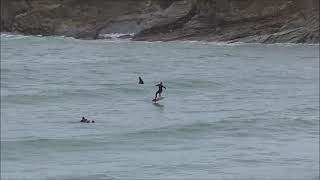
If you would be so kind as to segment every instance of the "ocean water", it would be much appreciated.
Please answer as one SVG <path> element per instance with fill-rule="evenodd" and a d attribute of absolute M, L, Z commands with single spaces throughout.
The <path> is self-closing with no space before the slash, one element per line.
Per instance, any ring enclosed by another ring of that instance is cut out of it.
<path fill-rule="evenodd" d="M 270 45 L 254 44 L 237 44 L 194 42 L 134 42 L 127 40 L 79 40 L 61 37 L 44 37 L 1 34 L 1 179 L 11 180 L 28 179 L 50 180 L 125 179 L 309 179 L 319 179 L 319 45 L 303 45 L 281 44 Z M 161 80 L 167 88 L 163 93 L 164 99 L 155 104 L 151 102 L 157 89 L 154 85 Z M 97 123 L 78 123 L 83 116 Z M 138 75 L 144 80 L 145 85 L 138 85 Z"/>

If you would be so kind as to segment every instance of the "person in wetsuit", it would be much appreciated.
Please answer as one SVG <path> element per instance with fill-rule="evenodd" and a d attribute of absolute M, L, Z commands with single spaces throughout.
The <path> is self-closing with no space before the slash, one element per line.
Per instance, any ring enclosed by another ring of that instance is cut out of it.
<path fill-rule="evenodd" d="M 159 89 L 158 90 L 155 95 L 155 98 L 156 100 L 158 93 L 160 98 L 161 96 L 161 94 L 163 90 L 162 88 L 166 88 L 165 89 L 167 88 L 161 84 L 164 84 L 161 82 L 158 84 L 154 86 L 158 86 Z"/>
<path fill-rule="evenodd" d="M 84 117 L 83 116 L 80 122 L 88 122 L 88 120 Z"/>
<path fill-rule="evenodd" d="M 144 83 L 141 77 L 139 75 L 139 84 L 144 84 Z"/>

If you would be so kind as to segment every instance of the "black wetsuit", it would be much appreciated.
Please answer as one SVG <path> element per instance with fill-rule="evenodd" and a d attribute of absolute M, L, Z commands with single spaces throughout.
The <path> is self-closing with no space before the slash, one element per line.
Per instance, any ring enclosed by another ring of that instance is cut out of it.
<path fill-rule="evenodd" d="M 155 95 L 155 98 L 157 98 L 158 93 L 159 95 L 160 98 L 161 96 L 161 94 L 163 90 L 162 88 L 166 88 L 165 89 L 167 88 L 161 84 L 160 84 L 155 85 L 159 87 L 159 88 Z"/>
<path fill-rule="evenodd" d="M 139 84 L 144 84 L 144 83 L 141 77 L 139 77 Z"/>
<path fill-rule="evenodd" d="M 88 122 L 88 120 L 87 119 L 83 117 L 81 121 L 79 122 Z"/>

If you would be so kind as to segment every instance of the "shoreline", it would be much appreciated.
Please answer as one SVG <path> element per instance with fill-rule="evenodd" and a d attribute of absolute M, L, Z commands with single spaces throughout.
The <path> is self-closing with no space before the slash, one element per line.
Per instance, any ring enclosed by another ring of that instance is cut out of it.
<path fill-rule="evenodd" d="M 207 41 L 202 39 L 200 40 L 172 40 L 168 41 L 154 40 L 149 41 L 147 40 L 134 40 L 130 38 L 110 38 L 88 39 L 81 39 L 70 36 L 54 35 L 28 35 L 19 33 L 7 32 L 0 32 L 1 36 L 1 38 L 8 38 L 12 37 L 15 39 L 21 39 L 31 37 L 46 38 L 44 37 L 55 38 L 64 38 L 73 40 L 86 41 L 95 41 L 116 42 L 134 42 L 155 43 L 168 43 L 173 42 L 190 43 L 207 44 L 212 45 L 223 46 L 228 45 L 232 46 L 251 45 L 264 45 L 268 46 L 269 45 L 290 46 L 302 45 L 305 46 L 320 46 L 320 43 L 267 43 L 253 42 L 231 41 Z M 109 35 L 116 34 L 120 34 L 118 33 L 113 33 Z"/>

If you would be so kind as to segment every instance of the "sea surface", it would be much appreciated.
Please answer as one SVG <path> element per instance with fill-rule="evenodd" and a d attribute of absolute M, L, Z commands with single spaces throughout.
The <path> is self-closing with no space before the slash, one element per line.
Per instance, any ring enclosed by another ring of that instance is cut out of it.
<path fill-rule="evenodd" d="M 267 44 L 238 44 L 198 42 L 135 42 L 128 40 L 79 40 L 62 37 L 48 37 L 1 34 L 1 180 L 49 180 L 160 179 L 277 179 L 315 180 L 319 178 L 319 45 Z M 162 80 L 167 89 L 162 94 L 165 98 L 157 103 L 151 102 L 157 90 L 156 84 Z M 96 123 L 79 123 L 82 115 Z M 140 75 L 146 84 L 138 85 L 138 79 Z"/>

